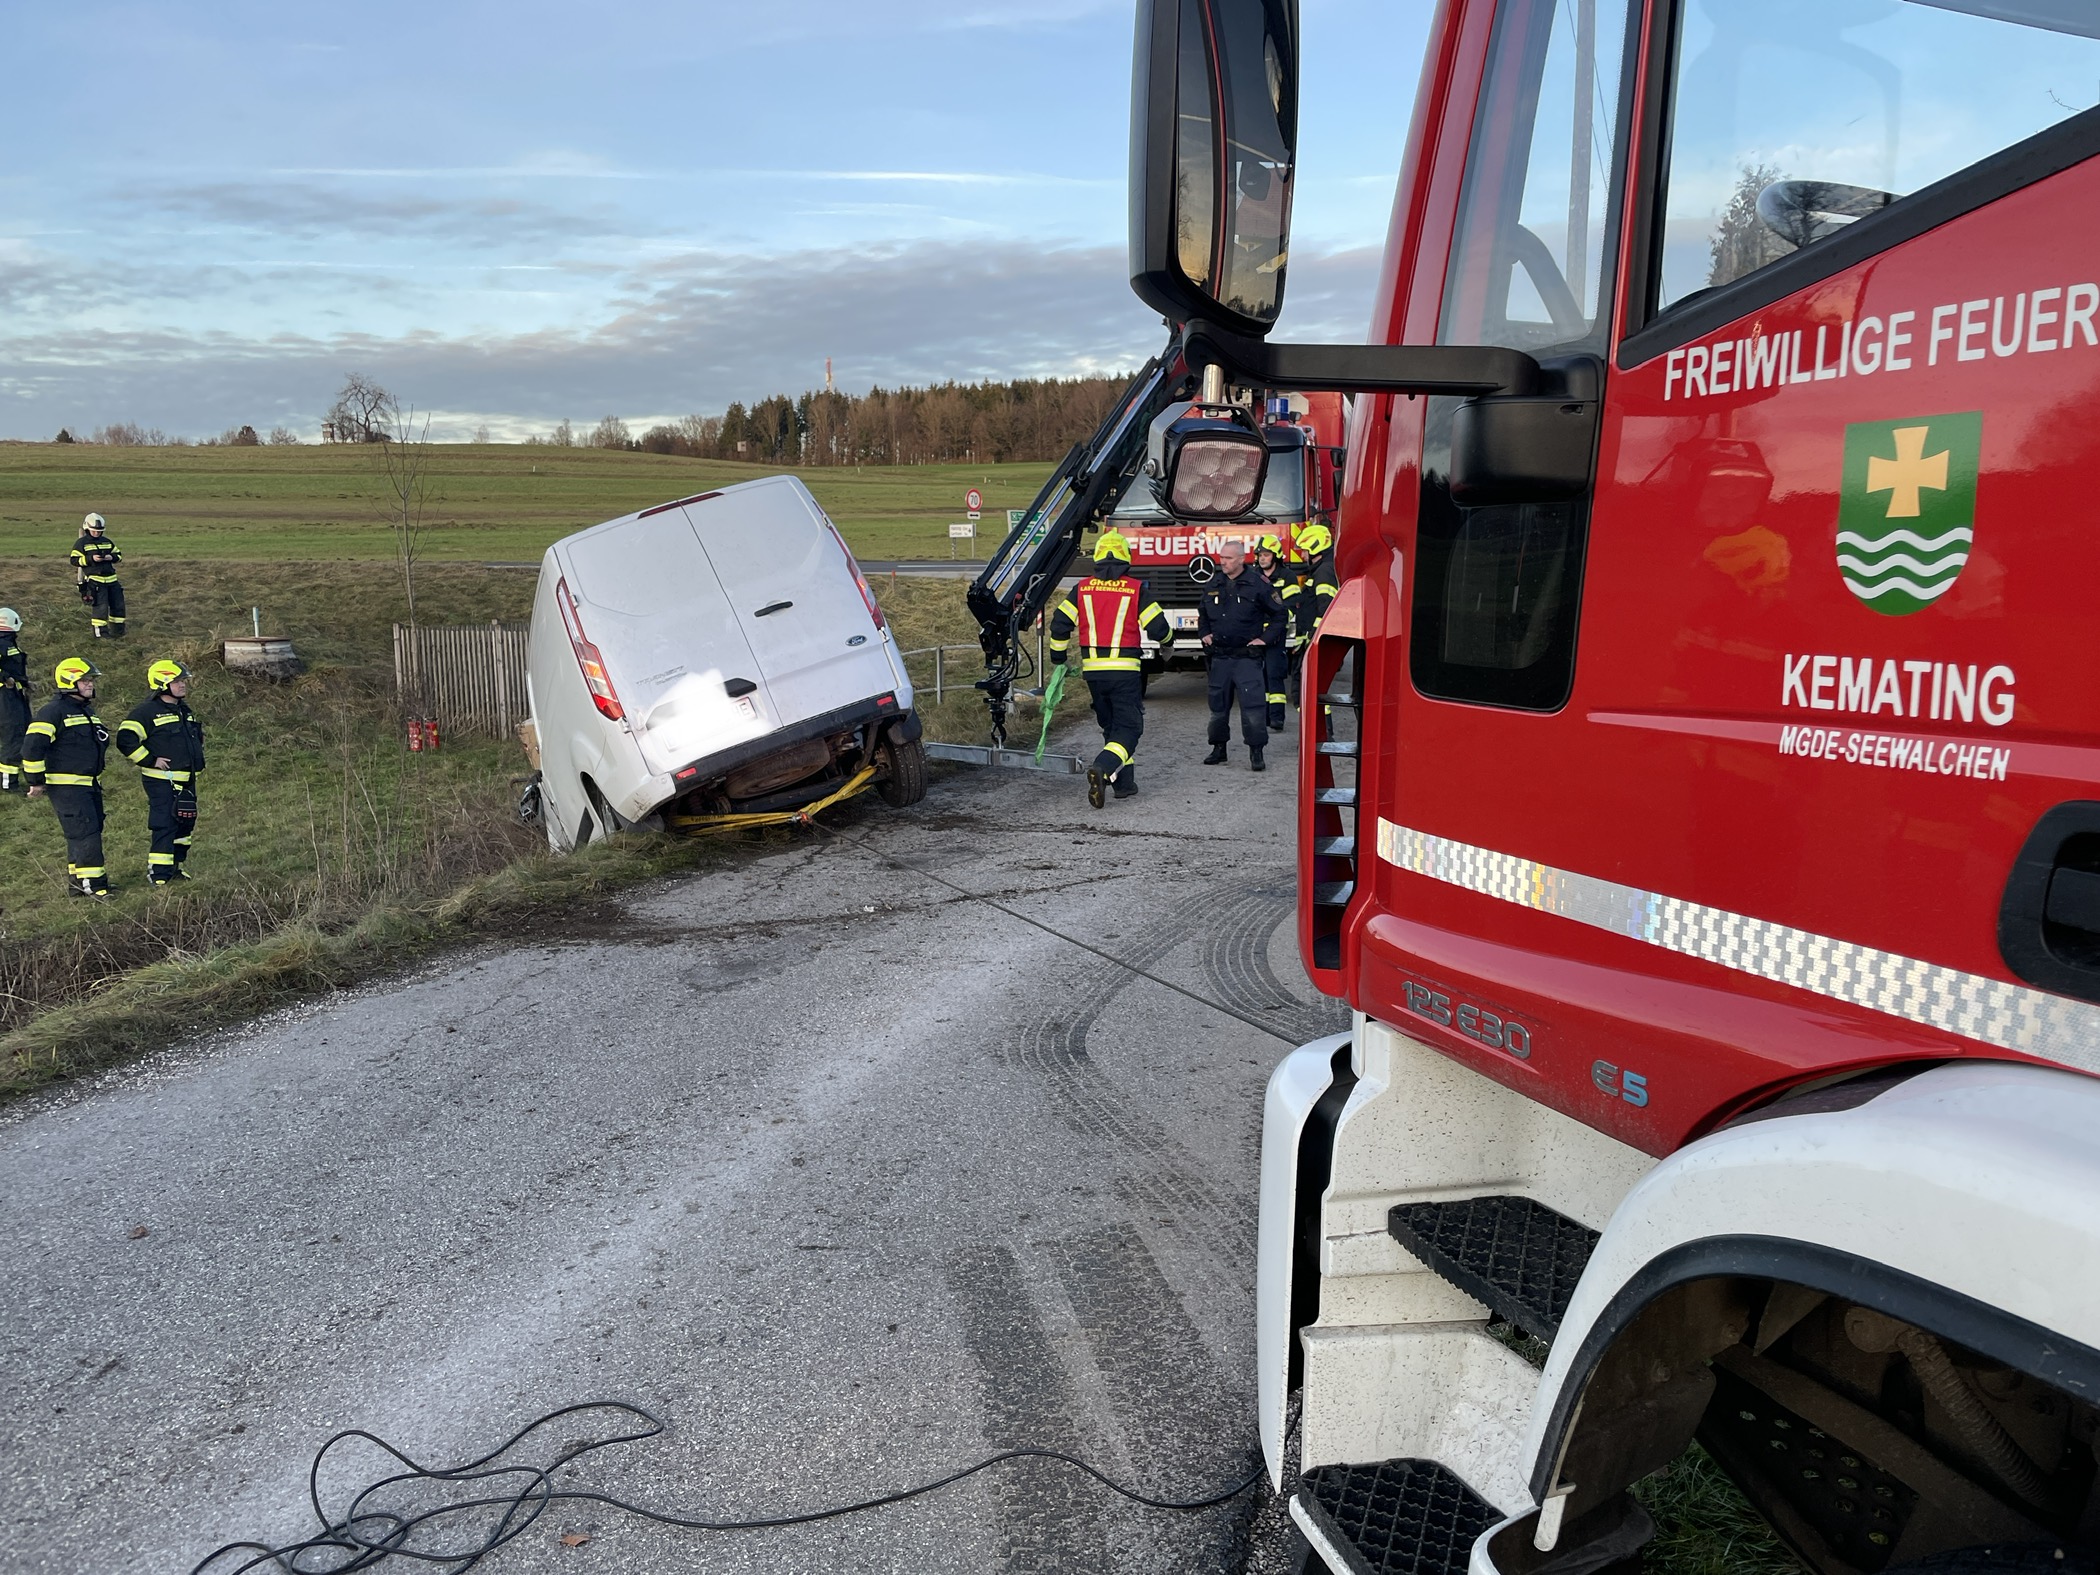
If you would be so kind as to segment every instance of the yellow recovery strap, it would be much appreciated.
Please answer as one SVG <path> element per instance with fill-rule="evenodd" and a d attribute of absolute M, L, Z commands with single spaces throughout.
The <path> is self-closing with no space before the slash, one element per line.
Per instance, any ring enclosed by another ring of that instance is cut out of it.
<path fill-rule="evenodd" d="M 863 767 L 836 792 L 798 810 L 710 815 L 665 815 L 664 822 L 666 829 L 690 836 L 710 835 L 719 832 L 786 824 L 809 825 L 816 814 L 863 791 L 873 783 L 875 772 L 873 765 Z"/>

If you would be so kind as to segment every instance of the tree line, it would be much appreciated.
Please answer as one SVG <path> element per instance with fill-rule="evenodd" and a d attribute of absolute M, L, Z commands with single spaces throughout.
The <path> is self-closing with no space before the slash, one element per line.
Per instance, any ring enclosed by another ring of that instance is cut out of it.
<path fill-rule="evenodd" d="M 1126 376 L 1064 379 L 1037 379 L 873 389 L 863 396 L 822 389 L 793 396 L 778 393 L 749 405 L 734 403 L 720 416 L 693 415 L 634 434 L 626 422 L 610 415 L 585 432 L 565 421 L 535 442 L 555 446 L 586 446 L 792 466 L 894 465 L 1055 460 L 1098 427 L 1129 380 Z"/>

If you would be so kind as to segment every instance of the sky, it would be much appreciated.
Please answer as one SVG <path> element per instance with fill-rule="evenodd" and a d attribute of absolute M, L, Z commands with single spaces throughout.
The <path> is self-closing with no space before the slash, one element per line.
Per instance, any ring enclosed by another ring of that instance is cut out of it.
<path fill-rule="evenodd" d="M 615 414 L 636 425 L 821 385 L 829 356 L 840 388 L 1130 370 L 1164 343 L 1164 328 L 1128 291 L 1125 250 L 1131 0 L 799 0 L 791 7 L 639 0 L 593 8 L 466 0 L 324 6 L 4 0 L 0 24 L 11 90 L 0 102 L 0 437 L 39 439 L 126 421 L 193 437 L 282 424 L 310 438 L 347 372 L 367 372 L 432 419 L 433 438 L 519 437 Z M 1282 338 L 1361 340 L 1424 49 L 1431 0 L 1306 0 L 1297 219 Z"/>

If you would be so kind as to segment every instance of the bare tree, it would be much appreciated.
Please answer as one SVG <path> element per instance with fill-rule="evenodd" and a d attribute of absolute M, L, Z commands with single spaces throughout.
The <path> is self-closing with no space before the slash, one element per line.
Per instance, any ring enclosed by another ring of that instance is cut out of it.
<path fill-rule="evenodd" d="M 400 413 L 395 396 L 364 373 L 350 373 L 325 417 L 336 441 L 385 443 L 394 436 Z"/>
<path fill-rule="evenodd" d="M 432 499 L 431 454 L 428 414 L 419 417 L 413 407 L 390 402 L 388 425 L 377 440 L 385 489 L 380 498 L 380 510 L 394 534 L 403 575 L 409 627 L 416 626 L 417 615 L 414 573 L 418 561 L 425 509 Z"/>
<path fill-rule="evenodd" d="M 302 441 L 298 434 L 289 428 L 280 425 L 272 428 L 266 441 L 272 445 L 296 445 Z"/>
<path fill-rule="evenodd" d="M 629 449 L 633 442 L 630 430 L 624 421 L 616 416 L 608 415 L 599 422 L 588 439 L 590 446 L 603 449 Z"/>
<path fill-rule="evenodd" d="M 471 438 L 471 442 L 477 445 L 488 445 L 492 440 L 490 428 L 486 423 L 476 425 Z"/>

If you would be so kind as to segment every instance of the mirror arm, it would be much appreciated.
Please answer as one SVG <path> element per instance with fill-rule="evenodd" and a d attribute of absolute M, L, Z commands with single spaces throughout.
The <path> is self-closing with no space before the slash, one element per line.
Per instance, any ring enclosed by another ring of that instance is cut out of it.
<path fill-rule="evenodd" d="M 1219 364 L 1234 381 L 1274 390 L 1330 390 L 1346 393 L 1404 393 L 1412 395 L 1529 395 L 1537 390 L 1540 368 L 1536 359 L 1516 349 L 1466 346 L 1272 344 L 1192 320 L 1182 332 L 1182 351 L 1190 367 Z"/>

